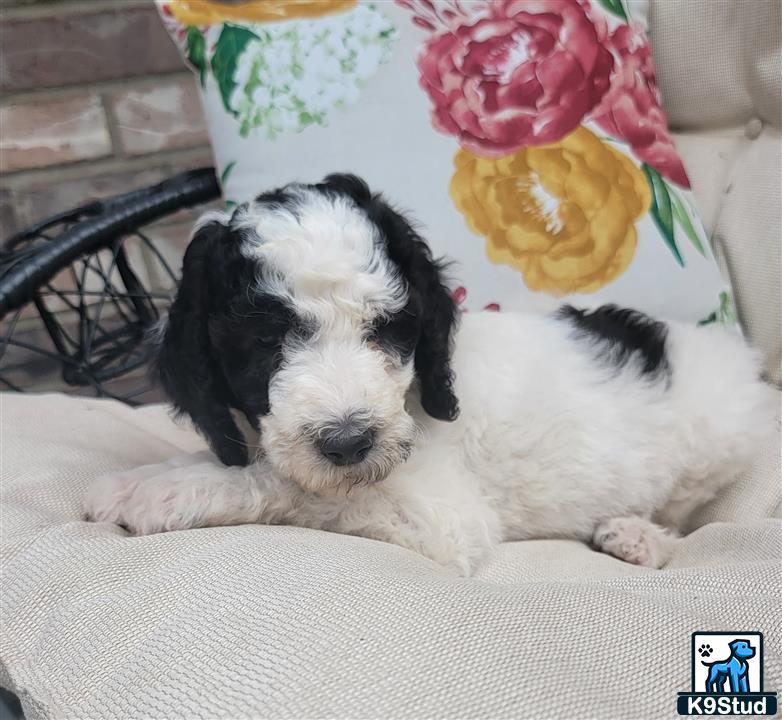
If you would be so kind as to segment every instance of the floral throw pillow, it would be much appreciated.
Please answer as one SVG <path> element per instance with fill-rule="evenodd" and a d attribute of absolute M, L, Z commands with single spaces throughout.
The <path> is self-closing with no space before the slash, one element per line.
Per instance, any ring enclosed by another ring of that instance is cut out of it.
<path fill-rule="evenodd" d="M 453 258 L 454 296 L 464 309 L 543 309 L 562 299 L 585 303 L 616 302 L 661 316 L 708 323 L 734 324 L 732 303 L 718 271 L 694 204 L 687 175 L 667 128 L 645 30 L 644 3 L 613 0 L 404 0 L 369 2 L 351 0 L 158 0 L 161 17 L 198 76 L 227 205 L 247 201 L 262 190 L 294 180 L 317 181 L 330 172 L 355 172 L 416 218 L 435 252 Z"/>

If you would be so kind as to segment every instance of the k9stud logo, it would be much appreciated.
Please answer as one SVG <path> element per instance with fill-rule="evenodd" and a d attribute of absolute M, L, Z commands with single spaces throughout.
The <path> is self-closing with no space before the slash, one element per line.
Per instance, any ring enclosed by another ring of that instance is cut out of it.
<path fill-rule="evenodd" d="M 776 692 L 763 692 L 763 635 L 758 632 L 737 632 L 694 632 L 691 641 L 691 666 L 692 692 L 679 692 L 677 707 L 679 715 L 775 715 L 777 711 L 777 701 Z"/>

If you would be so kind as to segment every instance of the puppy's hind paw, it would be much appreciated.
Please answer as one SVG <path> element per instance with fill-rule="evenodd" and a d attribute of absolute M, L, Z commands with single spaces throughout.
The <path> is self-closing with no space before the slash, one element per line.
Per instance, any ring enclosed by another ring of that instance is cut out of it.
<path fill-rule="evenodd" d="M 632 517 L 613 518 L 599 524 L 596 528 L 593 537 L 593 544 L 596 549 L 632 564 L 653 568 L 661 568 L 670 558 L 678 538 L 674 533 L 643 518 L 634 516 Z"/>

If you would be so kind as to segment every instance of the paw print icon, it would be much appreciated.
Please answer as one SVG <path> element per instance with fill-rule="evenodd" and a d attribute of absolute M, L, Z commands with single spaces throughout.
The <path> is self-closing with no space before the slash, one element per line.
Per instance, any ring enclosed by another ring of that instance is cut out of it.
<path fill-rule="evenodd" d="M 698 649 L 699 654 L 703 657 L 708 657 L 713 653 L 713 648 L 708 644 L 702 644 Z"/>

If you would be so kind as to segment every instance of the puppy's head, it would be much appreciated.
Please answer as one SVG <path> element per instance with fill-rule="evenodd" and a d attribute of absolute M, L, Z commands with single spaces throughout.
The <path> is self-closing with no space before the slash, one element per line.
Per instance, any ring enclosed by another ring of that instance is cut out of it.
<path fill-rule="evenodd" d="M 262 450 L 278 472 L 310 490 L 326 490 L 380 480 L 410 453 L 416 428 L 406 406 L 410 389 L 415 387 L 422 408 L 435 419 L 453 420 L 458 413 L 449 360 L 455 309 L 438 264 L 408 221 L 353 175 L 332 175 L 318 185 L 293 184 L 263 195 L 228 215 L 211 213 L 201 220 L 185 255 L 181 285 L 162 335 L 158 364 L 162 382 L 178 411 L 188 414 L 224 463 L 237 466 L 248 462 L 247 448 L 230 409 L 243 413 L 261 435 Z"/>

